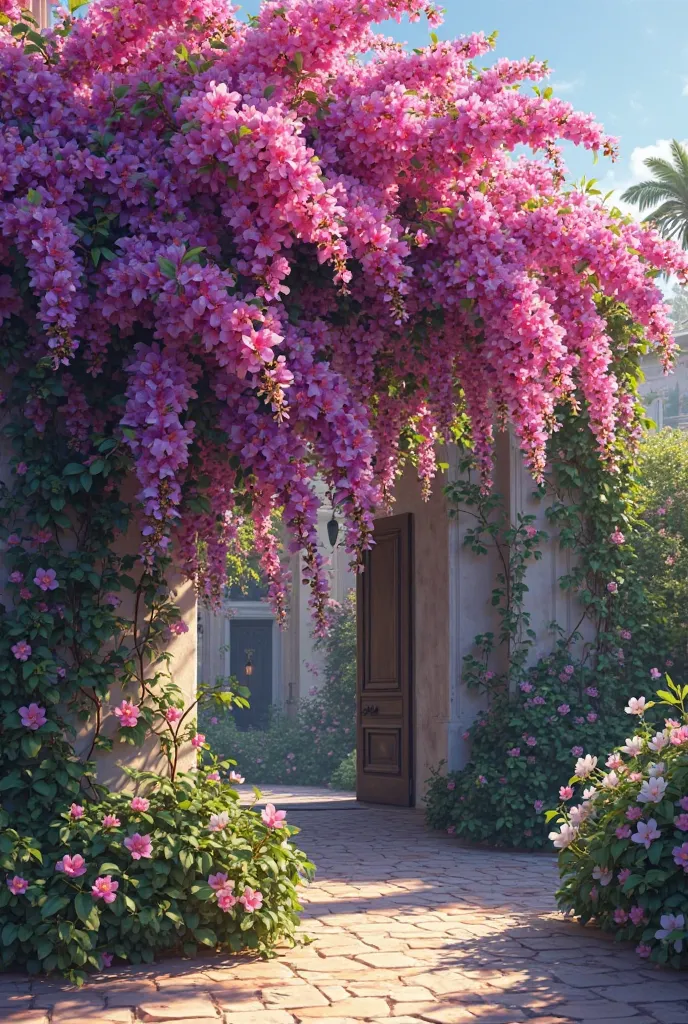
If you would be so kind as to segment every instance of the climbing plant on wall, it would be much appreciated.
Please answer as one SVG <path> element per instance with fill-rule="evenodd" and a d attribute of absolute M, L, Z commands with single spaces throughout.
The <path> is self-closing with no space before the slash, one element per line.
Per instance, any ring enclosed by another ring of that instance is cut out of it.
<path fill-rule="evenodd" d="M 618 436 L 617 472 L 611 476 L 600 464 L 581 408 L 561 408 L 558 413 L 559 427 L 548 448 L 548 468 L 541 485 L 532 494 L 544 507 L 548 530 L 538 529 L 535 515 L 522 514 L 512 523 L 502 495 L 482 493 L 469 452 L 459 479 L 447 487 L 451 515 L 461 515 L 468 524 L 464 542 L 476 554 L 487 554 L 488 545 L 495 547 L 500 564 L 491 600 L 498 613 L 499 629 L 476 637 L 473 650 L 464 658 L 463 682 L 485 694 L 486 709 L 464 736 L 470 743 L 470 762 L 463 771 L 433 777 L 429 798 L 429 819 L 434 825 L 466 837 L 501 845 L 543 846 L 547 843 L 546 811 L 558 801 L 559 781 L 569 769 L 573 751 L 612 749 L 626 726 L 622 709 L 630 693 L 643 691 L 666 665 L 680 673 L 686 668 L 685 647 L 663 624 L 647 576 L 647 550 L 663 543 L 641 514 L 656 514 L 655 501 L 648 510 L 647 484 L 640 484 L 646 461 L 639 450 L 645 416 L 637 398 L 639 362 L 629 343 L 636 329 L 624 307 L 605 301 L 604 312 L 613 343 L 621 399 L 626 402 L 627 420 Z M 528 609 L 528 567 L 541 556 L 541 545 L 550 538 L 571 554 L 570 570 L 560 577 L 559 586 L 572 595 L 579 615 L 572 628 L 552 622 L 552 654 L 533 663 L 532 649 L 536 639 Z"/>
<path fill-rule="evenodd" d="M 246 24 L 225 0 L 101 0 L 77 20 L 75 1 L 43 33 L 14 0 L 0 0 L 0 318 L 7 472 L 0 525 L 8 576 L 0 639 L 2 855 L 12 880 L 0 898 L 4 963 L 79 971 L 112 955 L 151 958 L 156 948 L 217 943 L 265 948 L 291 928 L 301 855 L 279 841 L 282 818 L 241 813 L 215 778 L 178 775 L 179 744 L 202 744 L 168 674 L 167 638 L 184 627 L 170 590 L 172 565 L 206 600 L 217 601 L 226 580 L 228 549 L 248 516 L 276 610 L 284 614 L 285 591 L 271 518 L 278 507 L 294 551 L 300 549 L 317 627 L 326 625 L 327 578 L 317 539 L 316 472 L 346 524 L 346 545 L 355 561 L 369 544 L 373 512 L 389 495 L 402 454 L 409 444 L 426 491 L 434 474 L 434 443 L 466 420 L 485 486 L 490 472 L 494 414 L 511 421 L 534 477 L 544 480 L 547 446 L 561 408 L 575 399 L 584 411 L 592 448 L 605 472 L 619 470 L 620 442 L 629 413 L 616 369 L 604 295 L 613 295 L 633 322 L 629 350 L 647 343 L 670 360 L 671 326 L 654 275 L 666 269 L 685 279 L 688 258 L 671 244 L 602 204 L 590 188 L 565 188 L 560 141 L 612 155 L 616 146 L 597 124 L 543 87 L 547 66 L 535 60 L 500 60 L 481 72 L 475 64 L 493 45 L 481 34 L 445 43 L 432 31 L 428 45 L 411 54 L 388 44 L 372 27 L 380 19 L 425 16 L 434 30 L 442 19 L 430 0 L 268 0 Z M 159 742 L 171 768 L 167 780 L 131 774 L 137 785 L 155 784 L 148 807 L 99 792 L 88 759 L 111 740 L 113 724 L 119 740 Z M 118 554 L 126 532 L 138 549 L 136 558 Z M 117 602 L 132 593 L 133 611 Z"/>

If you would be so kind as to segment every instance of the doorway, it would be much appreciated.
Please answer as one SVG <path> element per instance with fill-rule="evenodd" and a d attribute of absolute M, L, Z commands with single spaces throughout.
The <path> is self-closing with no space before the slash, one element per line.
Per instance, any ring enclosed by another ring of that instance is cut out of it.
<path fill-rule="evenodd" d="M 268 723 L 270 707 L 273 703 L 273 620 L 265 619 L 238 619 L 230 622 L 230 674 L 250 689 L 249 708 L 234 711 L 237 727 L 243 730 L 250 728 L 265 729 Z"/>
<path fill-rule="evenodd" d="M 358 667 L 357 678 L 357 799 L 367 802 L 411 807 L 415 801 L 413 767 L 413 515 L 405 513 L 376 521 L 374 531 L 375 546 L 364 556 L 364 571 L 358 577 L 357 594 Z"/>

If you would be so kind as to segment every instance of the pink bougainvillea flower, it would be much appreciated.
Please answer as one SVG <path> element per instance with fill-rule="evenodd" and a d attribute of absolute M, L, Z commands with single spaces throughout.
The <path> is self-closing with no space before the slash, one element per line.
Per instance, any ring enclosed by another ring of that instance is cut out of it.
<path fill-rule="evenodd" d="M 514 747 L 507 750 L 507 756 L 514 758 L 520 757 L 520 747 Z"/>
<path fill-rule="evenodd" d="M 37 730 L 47 722 L 46 709 L 35 703 L 32 703 L 27 706 L 23 706 L 18 709 L 21 725 L 32 730 Z"/>
<path fill-rule="evenodd" d="M 40 546 L 49 543 L 53 538 L 53 534 L 49 528 L 42 528 L 33 535 L 31 539 L 33 543 Z"/>
<path fill-rule="evenodd" d="M 228 882 L 228 876 L 224 873 L 219 872 L 215 874 L 211 874 L 208 878 L 208 884 L 212 889 L 219 890 L 226 887 L 233 888 L 234 882 L 230 880 Z"/>
<path fill-rule="evenodd" d="M 631 828 L 629 824 L 624 824 L 624 825 L 617 827 L 615 831 L 615 834 L 618 839 L 625 839 L 630 838 L 631 834 Z"/>
<path fill-rule="evenodd" d="M 31 591 L 26 587 L 22 587 L 19 592 L 19 595 L 22 600 L 29 600 L 32 596 Z"/>
<path fill-rule="evenodd" d="M 20 641 L 11 646 L 11 651 L 16 659 L 23 662 L 27 661 L 31 655 L 32 649 L 28 642 L 24 641 Z"/>
<path fill-rule="evenodd" d="M 184 713 L 183 710 L 176 707 L 170 707 L 166 709 L 165 714 L 166 721 L 171 724 L 176 724 L 182 718 Z"/>
<path fill-rule="evenodd" d="M 584 748 L 577 745 L 571 748 L 571 755 L 577 758 L 581 757 L 584 752 Z"/>
<path fill-rule="evenodd" d="M 83 817 L 85 812 L 84 807 L 73 802 L 70 808 L 70 818 L 77 820 Z"/>
<path fill-rule="evenodd" d="M 231 770 L 228 777 L 230 782 L 235 783 L 239 785 L 244 784 L 245 779 L 238 771 Z"/>
<path fill-rule="evenodd" d="M 119 718 L 121 727 L 135 727 L 141 714 L 140 708 L 129 701 L 123 699 L 120 705 L 114 709 L 114 714 Z"/>
<path fill-rule="evenodd" d="M 91 892 L 94 900 L 102 899 L 106 904 L 110 904 L 114 902 L 116 898 L 116 894 L 119 887 L 119 882 L 108 875 L 97 877 L 92 886 Z"/>
<path fill-rule="evenodd" d="M 194 736 L 191 740 L 191 744 L 194 748 L 198 749 L 204 745 L 205 741 L 205 735 L 199 733 Z"/>
<path fill-rule="evenodd" d="M 688 831 L 688 813 L 683 813 L 674 818 L 674 823 L 677 829 L 681 831 Z"/>
<path fill-rule="evenodd" d="M 626 818 L 631 821 L 635 821 L 639 820 L 642 816 L 643 812 L 642 808 L 638 807 L 629 807 L 626 812 Z"/>
<path fill-rule="evenodd" d="M 110 814 L 105 814 L 102 820 L 102 826 L 105 828 L 119 827 L 121 823 L 120 819 L 116 815 Z"/>
<path fill-rule="evenodd" d="M 271 803 L 267 803 L 261 814 L 262 822 L 270 829 L 278 829 L 282 827 L 286 824 L 286 816 L 287 812 L 282 810 L 276 810 L 275 806 Z"/>
<path fill-rule="evenodd" d="M 74 856 L 66 855 L 56 862 L 55 871 L 65 874 L 70 877 L 79 877 L 86 873 L 87 867 L 83 856 L 79 854 L 75 854 Z"/>
<path fill-rule="evenodd" d="M 246 884 L 243 893 L 239 899 L 247 913 L 250 913 L 261 908 L 263 901 L 263 896 L 261 892 L 253 889 Z"/>
<path fill-rule="evenodd" d="M 143 797 L 136 796 L 132 798 L 130 806 L 133 812 L 147 812 L 150 806 L 150 801 Z"/>
<path fill-rule="evenodd" d="M 520 683 L 520 690 L 523 692 L 528 693 L 532 692 L 534 688 L 533 684 L 528 681 L 523 681 L 525 682 Z"/>
<path fill-rule="evenodd" d="M 132 836 L 125 838 L 124 845 L 129 851 L 134 860 L 139 860 L 143 858 L 152 858 L 152 839 L 150 835 L 141 835 L 135 832 Z"/>
<path fill-rule="evenodd" d="M 56 571 L 52 569 L 37 568 L 33 583 L 43 591 L 51 591 L 58 588 L 59 584 L 56 578 Z"/>
<path fill-rule="evenodd" d="M 13 895 L 21 895 L 25 894 L 29 886 L 29 882 L 20 876 L 16 875 L 11 878 L 8 878 L 6 883 L 8 888 Z"/>
<path fill-rule="evenodd" d="M 627 912 L 621 907 L 617 907 L 614 912 L 613 918 L 615 923 L 619 925 L 624 925 L 627 921 L 629 916 Z"/>

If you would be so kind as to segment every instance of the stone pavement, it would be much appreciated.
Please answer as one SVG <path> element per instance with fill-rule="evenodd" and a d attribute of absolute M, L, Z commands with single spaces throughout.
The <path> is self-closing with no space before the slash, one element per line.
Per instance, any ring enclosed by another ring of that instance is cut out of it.
<path fill-rule="evenodd" d="M 138 1022 L 186 1024 L 372 1024 L 549 1024 L 623 1022 L 634 1024 L 688 1024 L 688 977 L 654 969 L 594 931 L 563 920 L 554 911 L 555 864 L 552 857 L 466 849 L 445 835 L 427 832 L 419 812 L 386 808 L 298 806 L 292 797 L 289 819 L 304 829 L 299 841 L 319 867 L 317 880 L 305 894 L 304 932 L 315 941 L 266 962 L 240 958 L 166 961 L 152 968 L 119 968 L 93 979 L 79 992 L 56 982 L 0 977 L 0 1021 L 4 1024 L 131 1024 Z"/>

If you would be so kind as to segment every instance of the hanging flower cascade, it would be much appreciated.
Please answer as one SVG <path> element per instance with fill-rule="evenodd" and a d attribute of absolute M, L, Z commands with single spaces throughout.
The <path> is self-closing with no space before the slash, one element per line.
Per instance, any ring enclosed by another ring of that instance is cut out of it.
<path fill-rule="evenodd" d="M 541 478 L 557 405 L 583 404 L 602 459 L 614 469 L 614 441 L 628 405 L 611 368 L 612 351 L 600 300 L 604 295 L 627 307 L 640 345 L 651 344 L 669 364 L 673 342 L 662 294 L 653 279 L 660 270 L 687 277 L 688 259 L 681 251 L 602 203 L 591 188 L 565 189 L 559 145 L 565 141 L 613 156 L 615 145 L 597 123 L 538 85 L 549 72 L 538 60 L 500 60 L 481 72 L 473 64 L 493 46 L 481 33 L 446 43 L 432 33 L 430 45 L 409 53 L 373 30 L 376 21 L 426 16 L 432 29 L 442 18 L 428 0 L 264 0 L 258 15 L 243 23 L 225 0 L 99 0 L 79 19 L 64 10 L 42 35 L 12 0 L 0 0 L 0 324 L 25 324 L 22 357 L 61 375 L 68 400 L 65 421 L 77 448 L 93 429 L 114 431 L 127 440 L 139 482 L 144 559 L 150 562 L 176 538 L 187 573 L 211 598 L 220 592 L 225 551 L 243 515 L 251 514 L 276 602 L 282 601 L 279 562 L 265 524 L 280 506 L 295 549 L 302 550 L 314 609 L 324 615 L 327 576 L 317 542 L 316 471 L 347 525 L 346 546 L 356 560 L 369 545 L 374 508 L 388 496 L 403 451 L 399 433 L 412 424 L 424 490 L 436 472 L 432 443 L 448 436 L 458 415 L 467 415 L 485 481 L 490 473 L 494 414 L 511 421 L 533 475 Z M 121 381 L 121 400 L 90 407 L 77 383 L 83 373 Z M 39 389 L 27 410 L 37 432 L 46 427 Z M 514 158 L 516 147 L 530 148 L 531 158 Z"/>

